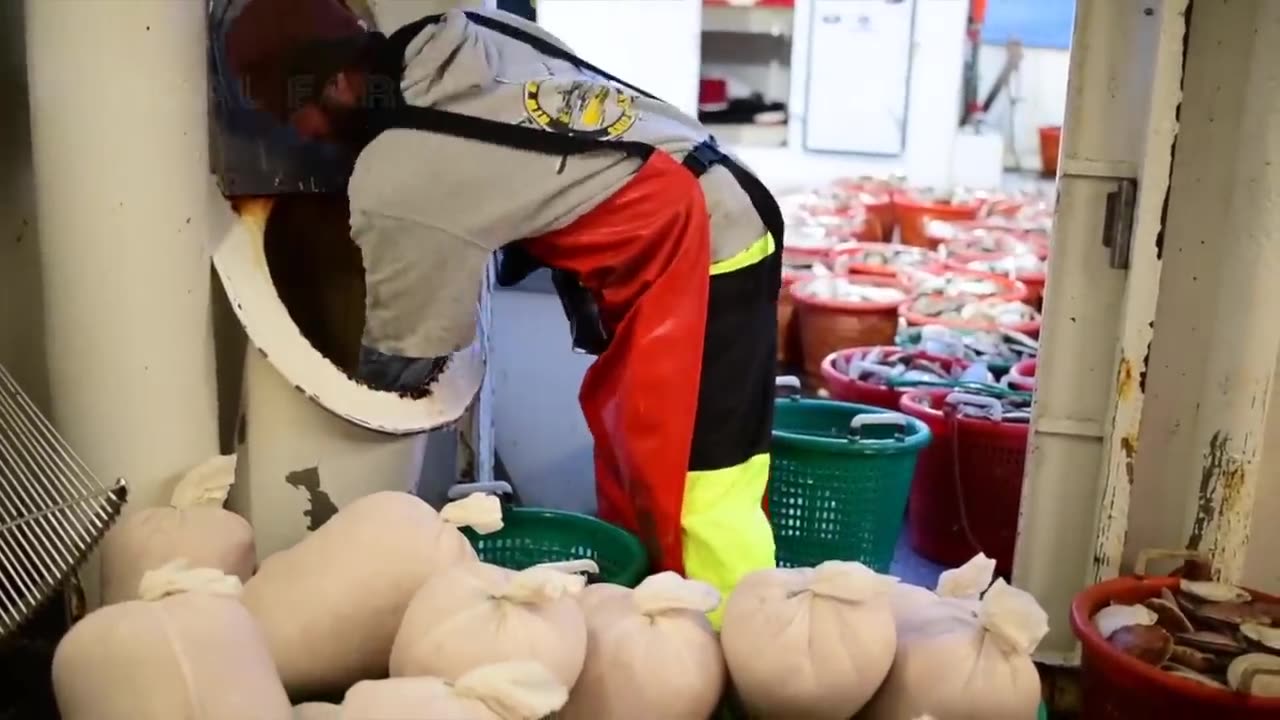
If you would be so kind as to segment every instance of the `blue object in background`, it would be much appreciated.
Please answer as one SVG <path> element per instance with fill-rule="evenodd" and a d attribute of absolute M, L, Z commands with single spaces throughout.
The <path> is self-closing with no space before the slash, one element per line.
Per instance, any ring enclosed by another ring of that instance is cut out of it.
<path fill-rule="evenodd" d="M 981 40 L 985 45 L 1003 45 L 1012 40 L 1020 40 L 1025 47 L 1067 50 L 1070 46 L 1076 1 L 1072 0 L 988 0 Z"/>

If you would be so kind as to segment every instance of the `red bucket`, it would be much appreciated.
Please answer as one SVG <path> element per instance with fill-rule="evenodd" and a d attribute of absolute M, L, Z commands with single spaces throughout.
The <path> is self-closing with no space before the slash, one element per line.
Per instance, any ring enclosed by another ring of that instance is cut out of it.
<path fill-rule="evenodd" d="M 895 346 L 878 346 L 843 349 L 829 355 L 823 360 L 821 371 L 824 385 L 834 400 L 874 406 L 895 411 L 899 410 L 901 397 L 908 391 L 904 388 L 895 388 L 850 377 L 847 370 L 851 363 L 859 361 L 872 351 L 899 351 L 902 356 L 924 359 L 937 364 L 947 371 L 962 370 L 969 364 L 959 359 L 939 357 L 916 351 L 903 351 Z"/>
<path fill-rule="evenodd" d="M 1039 129 L 1040 152 L 1042 163 L 1042 174 L 1047 177 L 1053 177 L 1057 175 L 1062 130 L 1061 126 L 1044 126 Z"/>
<path fill-rule="evenodd" d="M 935 249 L 938 244 L 927 235 L 926 228 L 928 222 L 933 220 L 950 221 L 971 221 L 977 218 L 983 207 L 983 201 L 977 200 L 954 203 L 930 200 L 906 191 L 899 191 L 894 194 L 894 206 L 895 214 L 901 233 L 901 242 L 905 244 Z"/>
<path fill-rule="evenodd" d="M 930 325 L 938 325 L 957 330 L 992 331 L 999 329 L 995 324 L 981 321 L 971 321 L 927 316 L 912 310 L 912 301 L 908 301 L 899 308 L 899 313 L 908 326 L 919 327 Z M 1041 326 L 1041 320 L 1037 319 L 1030 321 L 1003 326 L 1008 329 L 1034 338 L 1038 337 Z"/>
<path fill-rule="evenodd" d="M 777 306 L 777 341 L 776 360 L 779 366 L 786 367 L 795 362 L 799 356 L 798 337 L 794 324 L 794 303 L 789 291 L 790 285 L 797 281 L 805 273 L 784 271 Z"/>
<path fill-rule="evenodd" d="M 1024 272 L 1016 272 L 1013 278 L 1025 288 L 1025 296 L 1021 300 L 1038 309 L 1042 306 L 1044 290 L 1046 282 L 1046 275 L 1044 271 L 1034 272 Z M 946 261 L 946 266 L 958 270 L 965 270 L 973 272 L 985 272 L 980 270 L 975 270 L 971 262 L 984 262 L 980 260 L 961 261 L 956 259 Z M 992 261 L 1003 259 L 998 255 L 987 258 Z"/>
<path fill-rule="evenodd" d="M 1251 697 L 1203 685 L 1194 681 L 1177 677 L 1126 655 L 1111 647 L 1098 631 L 1092 619 L 1097 612 L 1112 603 L 1137 604 L 1160 595 L 1162 588 L 1175 589 L 1179 580 L 1170 577 L 1152 578 L 1122 577 L 1091 586 L 1076 596 L 1071 606 L 1070 623 L 1082 646 L 1082 678 L 1083 704 L 1081 717 L 1091 720 L 1274 720 L 1280 717 L 1280 699 Z M 1280 602 L 1280 598 L 1249 590 L 1254 598 L 1270 602 Z"/>
<path fill-rule="evenodd" d="M 948 260 L 959 262 L 992 261 L 1017 253 L 1030 253 L 1043 260 L 1049 256 L 1049 243 L 1044 233 L 975 222 L 971 223 L 953 223 L 951 233 L 946 237 L 939 236 L 945 246 Z"/>
<path fill-rule="evenodd" d="M 1014 364 L 1005 379 L 1008 386 L 1012 389 L 1025 392 L 1033 392 L 1036 387 L 1036 374 L 1037 360 L 1033 357 Z"/>
<path fill-rule="evenodd" d="M 1024 283 L 1001 275 L 947 265 L 926 271 L 936 275 L 946 275 L 953 279 L 983 281 L 989 282 L 995 286 L 995 292 L 990 295 L 979 296 L 983 298 L 993 297 L 1010 302 L 1026 301 L 1029 291 Z M 925 281 L 915 277 L 912 271 L 908 270 L 902 273 L 901 277 L 912 289 L 914 294 L 920 294 Z"/>
<path fill-rule="evenodd" d="M 936 253 L 923 248 L 898 244 L 871 242 L 850 242 L 836 246 L 830 253 L 830 263 L 832 267 L 839 267 L 843 261 L 847 261 L 847 272 L 856 275 L 877 275 L 889 277 L 901 277 L 904 267 L 916 267 L 932 271 L 941 271 L 943 263 Z M 864 261 L 865 256 L 872 253 L 879 253 L 895 258 L 905 258 L 908 264 L 878 264 Z"/>
<path fill-rule="evenodd" d="M 1025 466 L 1029 425 L 957 416 L 943 406 L 950 389 L 923 389 L 908 391 L 900 400 L 900 411 L 925 422 L 934 437 L 920 456 L 911 490 L 907 526 L 909 543 L 919 555 L 937 563 L 957 568 L 981 551 L 996 560 L 998 573 L 1007 578 L 1011 574 Z"/>
<path fill-rule="evenodd" d="M 822 361 L 832 352 L 851 347 L 885 345 L 892 345 L 897 335 L 899 302 L 853 302 L 823 298 L 806 291 L 810 282 L 792 284 L 790 290 L 796 309 L 795 322 L 799 330 L 800 344 L 805 374 L 812 382 L 820 382 Z M 847 277 L 860 283 L 896 288 L 905 294 L 908 290 L 895 278 L 871 275 Z"/>
<path fill-rule="evenodd" d="M 838 180 L 833 184 L 836 190 L 860 204 L 875 221 L 875 227 L 880 236 L 860 238 L 870 241 L 887 242 L 891 240 L 896 221 L 893 199 L 894 186 L 890 181 L 876 178 L 849 178 Z"/>

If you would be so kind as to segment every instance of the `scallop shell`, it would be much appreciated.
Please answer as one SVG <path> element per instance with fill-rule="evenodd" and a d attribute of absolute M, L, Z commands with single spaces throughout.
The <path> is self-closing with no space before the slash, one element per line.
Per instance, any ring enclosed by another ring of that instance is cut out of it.
<path fill-rule="evenodd" d="M 1104 638 L 1108 638 L 1119 629 L 1132 625 L 1145 626 L 1156 625 L 1158 618 L 1157 613 L 1141 605 L 1109 605 L 1098 612 L 1093 616 L 1093 621 L 1099 632 Z"/>
<path fill-rule="evenodd" d="M 1233 627 L 1248 624 L 1269 624 L 1271 620 L 1265 609 L 1248 602 L 1213 602 L 1201 605 L 1194 611 L 1194 616 L 1210 624 L 1226 627 Z"/>
<path fill-rule="evenodd" d="M 1175 602 L 1162 597 L 1149 599 L 1143 603 L 1144 607 L 1157 615 L 1156 623 L 1173 634 L 1194 632 L 1195 628 Z"/>
<path fill-rule="evenodd" d="M 1178 644 L 1194 648 L 1206 652 L 1217 654 L 1238 654 L 1246 651 L 1244 645 L 1235 638 L 1227 634 L 1211 631 L 1198 631 L 1191 633 L 1185 633 L 1175 636 Z"/>
<path fill-rule="evenodd" d="M 1181 591 L 1201 600 L 1220 603 L 1239 602 L 1248 602 L 1252 600 L 1252 596 L 1246 591 L 1236 586 L 1221 583 L 1192 581 L 1183 579 L 1179 584 Z"/>
<path fill-rule="evenodd" d="M 1231 689 L 1258 697 L 1280 698 L 1280 657 L 1268 654 L 1254 653 L 1240 656 L 1231 663 L 1226 674 L 1228 684 Z"/>
<path fill-rule="evenodd" d="M 1256 623 L 1247 623 L 1240 626 L 1240 633 L 1250 642 L 1271 652 L 1280 652 L 1280 629 Z"/>
<path fill-rule="evenodd" d="M 1188 646 L 1175 644 L 1168 659 L 1168 663 L 1199 673 L 1208 673 L 1220 669 L 1225 663 L 1214 655 Z"/>
<path fill-rule="evenodd" d="M 1172 636 L 1162 628 L 1152 625 L 1139 625 L 1135 624 L 1119 628 L 1107 638 L 1108 643 L 1121 652 L 1153 666 L 1160 666 L 1168 660 L 1173 650 L 1174 645 Z"/>

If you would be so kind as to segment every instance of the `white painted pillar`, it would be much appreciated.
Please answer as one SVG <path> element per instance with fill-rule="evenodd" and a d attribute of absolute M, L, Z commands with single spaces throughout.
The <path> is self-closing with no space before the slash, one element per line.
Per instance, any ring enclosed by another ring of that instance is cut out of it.
<path fill-rule="evenodd" d="M 415 492 L 421 482 L 438 487 L 442 469 L 422 467 L 428 444 L 453 433 L 437 432 L 460 421 L 464 428 L 463 456 L 457 464 L 473 479 L 487 481 L 492 478 L 492 448 L 487 395 L 474 402 L 485 374 L 489 320 L 487 294 L 482 298 L 477 341 L 455 356 L 427 398 L 412 399 L 372 390 L 350 379 L 302 336 L 277 294 L 265 261 L 265 229 L 272 203 L 241 202 L 241 217 L 232 231 L 216 241 L 213 258 L 233 307 L 251 342 L 247 352 L 237 480 L 227 504 L 254 524 L 259 559 L 294 545 L 348 503 L 371 493 L 388 490 Z M 444 4 L 408 0 L 376 1 L 368 7 L 380 29 L 391 33 L 403 23 L 442 9 Z"/>
<path fill-rule="evenodd" d="M 209 172 L 206 115 L 205 3 L 186 0 L 27 0 L 25 8 L 35 187 L 40 234 L 53 420 L 75 449 L 105 481 L 121 475 L 129 481 L 131 508 L 168 502 L 170 479 L 217 452 L 217 415 L 210 313 L 210 272 L 205 239 L 230 223 L 230 211 L 217 195 Z"/>
<path fill-rule="evenodd" d="M 1280 3 L 1256 2 L 1252 34 L 1240 40 L 1253 43 L 1247 73 L 1241 78 L 1243 106 L 1236 121 L 1237 152 L 1227 158 L 1234 168 L 1226 223 L 1215 241 L 1222 254 L 1209 342 L 1205 345 L 1206 367 L 1195 424 L 1194 445 L 1199 462 L 1177 473 L 1193 490 L 1195 499 L 1187 513 L 1186 546 L 1208 552 L 1222 578 L 1237 582 L 1243 573 L 1261 467 L 1261 456 L 1272 383 L 1280 354 L 1280 325 L 1274 317 L 1280 302 L 1280 240 L 1280 166 L 1274 155 L 1280 145 L 1280 61 Z"/>

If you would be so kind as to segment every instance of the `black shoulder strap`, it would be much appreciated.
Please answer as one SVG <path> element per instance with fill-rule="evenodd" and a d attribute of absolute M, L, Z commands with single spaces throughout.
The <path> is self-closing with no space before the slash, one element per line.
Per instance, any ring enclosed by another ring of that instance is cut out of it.
<path fill-rule="evenodd" d="M 369 107 L 370 131 L 375 135 L 387 129 L 404 128 L 455 136 L 501 146 L 558 156 L 578 155 L 604 151 L 617 152 L 646 161 L 655 150 L 654 146 L 644 142 L 621 140 L 602 140 L 552 132 L 452 112 L 440 109 L 411 106 L 401 98 L 390 107 Z M 639 90 L 533 34 L 477 13 L 467 13 L 469 19 L 477 24 L 531 45 L 538 51 L 567 61 L 641 93 Z M 379 63 L 381 72 L 397 80 L 393 84 L 398 94 L 399 85 L 398 78 L 402 75 L 404 56 L 409 44 L 426 27 L 440 22 L 445 15 L 439 14 L 426 17 L 402 27 L 386 39 Z"/>
<path fill-rule="evenodd" d="M 662 101 L 652 94 L 613 75 L 576 55 L 549 41 L 525 30 L 484 14 L 470 11 L 464 13 L 472 23 L 524 43 L 542 54 L 571 64 L 632 91 L 649 99 Z"/>
<path fill-rule="evenodd" d="M 439 109 L 419 107 L 404 104 L 394 108 L 369 110 L 372 129 L 375 133 L 394 128 L 403 128 L 437 133 L 469 139 L 489 144 L 557 156 L 580 155 L 593 152 L 617 152 L 646 161 L 657 148 L 644 142 L 617 140 L 601 140 L 552 132 L 461 114 Z"/>
<path fill-rule="evenodd" d="M 559 46 L 535 34 L 487 15 L 468 10 L 464 15 L 474 24 L 523 43 L 544 55 L 569 63 L 582 70 L 587 71 L 649 99 L 665 102 L 648 92 L 626 81 L 621 79 Z M 434 14 L 422 18 L 399 29 L 389 37 L 394 45 L 403 49 L 426 27 L 439 23 L 444 19 L 444 14 Z"/>

